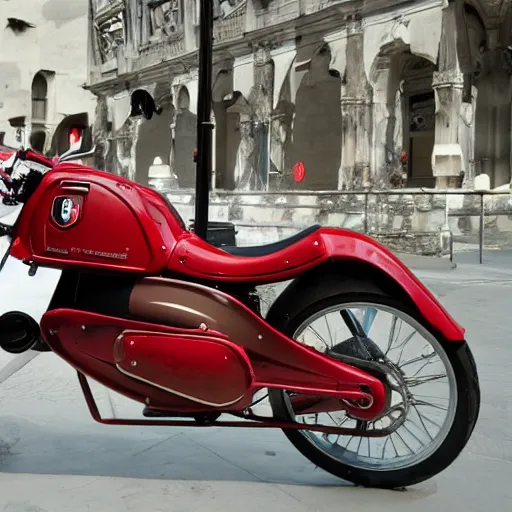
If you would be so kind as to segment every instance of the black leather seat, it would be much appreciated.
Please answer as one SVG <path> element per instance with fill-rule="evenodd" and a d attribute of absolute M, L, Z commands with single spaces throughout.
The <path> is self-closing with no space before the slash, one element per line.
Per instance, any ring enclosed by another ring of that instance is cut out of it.
<path fill-rule="evenodd" d="M 285 249 L 297 243 L 318 230 L 322 227 L 319 225 L 314 225 L 300 232 L 293 236 L 271 244 L 260 246 L 238 247 L 223 246 L 221 249 L 234 256 L 247 257 L 258 257 L 267 256 Z"/>

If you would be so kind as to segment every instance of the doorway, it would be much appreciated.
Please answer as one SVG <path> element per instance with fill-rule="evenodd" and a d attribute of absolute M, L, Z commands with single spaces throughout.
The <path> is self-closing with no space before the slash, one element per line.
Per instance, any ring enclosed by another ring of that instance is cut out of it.
<path fill-rule="evenodd" d="M 435 100 L 434 91 L 409 96 L 409 148 L 408 171 L 408 186 L 413 188 L 420 187 L 432 188 L 435 187 L 435 179 L 433 175 L 431 159 L 435 143 Z"/>

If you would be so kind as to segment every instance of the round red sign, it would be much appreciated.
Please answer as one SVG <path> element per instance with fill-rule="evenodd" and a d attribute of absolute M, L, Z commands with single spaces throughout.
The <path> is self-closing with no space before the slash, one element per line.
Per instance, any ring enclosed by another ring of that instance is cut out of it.
<path fill-rule="evenodd" d="M 306 172 L 304 164 L 301 162 L 299 162 L 295 164 L 293 172 L 294 174 L 294 180 L 298 183 L 302 182 L 304 180 Z"/>

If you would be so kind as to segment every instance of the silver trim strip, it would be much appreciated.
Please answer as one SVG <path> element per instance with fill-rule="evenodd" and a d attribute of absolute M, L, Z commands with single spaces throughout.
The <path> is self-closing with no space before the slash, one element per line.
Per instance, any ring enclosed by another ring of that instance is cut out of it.
<path fill-rule="evenodd" d="M 233 401 L 225 403 L 219 404 L 208 402 L 195 397 L 190 396 L 172 389 L 156 384 L 138 376 L 132 374 L 120 367 L 119 364 L 116 364 L 117 369 L 123 374 L 129 377 L 165 391 L 170 393 L 192 401 L 198 403 L 209 406 L 219 408 L 224 407 L 228 407 L 233 405 L 240 401 L 245 395 L 244 394 L 239 397 Z"/>

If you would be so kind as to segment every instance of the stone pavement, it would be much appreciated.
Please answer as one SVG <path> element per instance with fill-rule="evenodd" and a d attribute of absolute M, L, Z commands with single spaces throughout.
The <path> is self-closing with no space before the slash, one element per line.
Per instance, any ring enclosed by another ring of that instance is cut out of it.
<path fill-rule="evenodd" d="M 265 432 L 245 430 L 108 427 L 93 423 L 80 396 L 74 371 L 50 353 L 41 355 L 0 387 L 0 512 L 164 511 L 168 512 L 227 511 L 326 511 L 353 510 L 358 512 L 381 511 L 440 511 L 453 510 L 497 512 L 509 510 L 512 497 L 512 372 L 512 314 L 512 266 L 504 256 L 502 261 L 481 267 L 472 263 L 459 263 L 456 269 L 417 269 L 415 273 L 426 282 L 467 331 L 467 336 L 476 357 L 482 386 L 482 409 L 475 433 L 463 455 L 440 476 L 402 492 L 379 491 L 357 488 L 339 481 L 313 466 L 293 449 L 280 431 Z M 94 389 L 104 413 L 113 407 L 117 413 L 140 414 L 139 407 L 106 394 L 102 387 Z M 0 370 L 9 357 L 0 354 Z"/>

